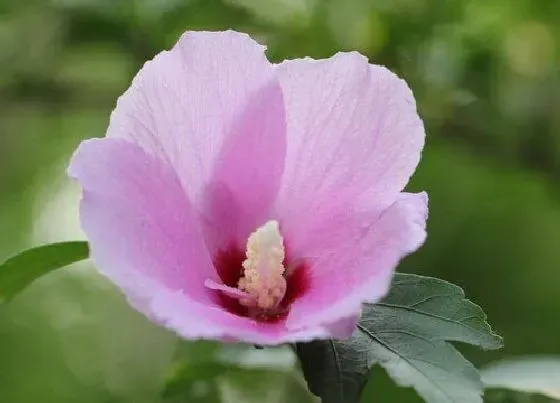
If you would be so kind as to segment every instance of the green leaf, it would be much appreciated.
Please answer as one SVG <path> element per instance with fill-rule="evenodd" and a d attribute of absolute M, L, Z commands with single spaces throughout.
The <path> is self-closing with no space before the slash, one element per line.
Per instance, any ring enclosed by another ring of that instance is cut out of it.
<path fill-rule="evenodd" d="M 44 245 L 24 251 L 6 260 L 0 267 L 0 302 L 8 301 L 39 277 L 52 271 L 78 261 L 88 258 L 89 251 L 87 242 L 81 241 L 73 241 Z"/>
<path fill-rule="evenodd" d="M 310 391 L 322 398 L 323 403 L 350 403 L 359 402 L 361 392 L 367 381 L 371 367 L 376 363 L 382 366 L 399 385 L 412 387 L 429 403 L 481 403 L 482 385 L 478 372 L 448 341 L 459 341 L 479 346 L 485 349 L 496 349 L 502 346 L 502 339 L 492 331 L 481 308 L 464 298 L 464 293 L 460 288 L 443 280 L 407 274 L 396 274 L 389 295 L 379 303 L 364 305 L 362 316 L 356 330 L 348 341 L 329 340 L 298 344 L 296 348 Z"/>
<path fill-rule="evenodd" d="M 375 359 L 370 352 L 370 340 L 361 331 L 356 331 L 348 341 L 327 340 L 321 340 L 308 343 L 300 343 L 296 345 L 296 351 L 299 357 L 304 376 L 307 381 L 309 389 L 313 394 L 321 398 L 322 403 L 352 403 L 359 402 L 361 393 L 367 381 L 371 367 L 375 364 Z"/>
<path fill-rule="evenodd" d="M 482 381 L 487 389 L 505 389 L 528 393 L 540 394 L 552 398 L 560 400 L 560 357 L 522 357 L 515 359 L 509 359 L 491 364 L 481 370 Z"/>

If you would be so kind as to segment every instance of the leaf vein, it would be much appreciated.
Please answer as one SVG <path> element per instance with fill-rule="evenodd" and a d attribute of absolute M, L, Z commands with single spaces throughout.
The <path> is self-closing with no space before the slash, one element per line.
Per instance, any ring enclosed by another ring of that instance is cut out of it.
<path fill-rule="evenodd" d="M 441 320 L 447 322 L 455 324 L 468 329 L 474 332 L 474 333 L 483 335 L 486 333 L 482 330 L 478 330 L 466 324 L 461 321 L 449 318 L 432 313 L 424 311 L 419 310 L 415 308 L 412 308 L 408 306 L 386 303 L 380 302 L 375 305 L 398 309 L 403 309 L 409 311 L 414 312 L 418 314 L 423 315 Z M 475 315 L 474 317 L 479 317 Z"/>
<path fill-rule="evenodd" d="M 358 323 L 358 328 L 372 338 L 376 342 L 380 344 L 388 350 L 397 356 L 400 360 L 405 360 L 404 356 L 400 354 L 400 353 L 367 329 L 362 325 Z M 406 359 L 406 362 L 419 373 L 436 389 L 440 391 L 443 395 L 450 397 L 446 392 L 439 384 L 434 381 L 423 371 L 415 364 L 414 360 L 410 359 Z M 452 402 L 456 402 L 456 400 L 451 396 Z M 423 361 L 418 359 L 417 361 Z M 437 367 L 441 369 L 443 368 Z"/>
<path fill-rule="evenodd" d="M 416 302 L 409 306 L 410 308 L 414 308 L 436 298 L 441 298 L 457 296 L 458 294 L 455 292 L 452 293 L 440 294 L 431 295 L 424 298 Z"/>

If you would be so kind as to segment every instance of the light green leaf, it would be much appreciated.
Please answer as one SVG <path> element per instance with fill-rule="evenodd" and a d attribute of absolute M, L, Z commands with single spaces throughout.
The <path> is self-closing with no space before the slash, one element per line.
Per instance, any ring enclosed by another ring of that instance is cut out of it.
<path fill-rule="evenodd" d="M 482 385 L 478 372 L 448 341 L 459 341 L 490 349 L 500 348 L 502 344 L 501 338 L 492 332 L 480 307 L 465 299 L 463 291 L 458 287 L 443 280 L 399 273 L 394 280 L 389 295 L 377 305 L 365 304 L 359 325 L 350 339 L 345 341 L 327 340 L 297 345 L 297 350 L 310 390 L 322 399 L 323 403 L 351 403 L 358 402 L 372 366 L 377 363 L 382 366 L 399 385 L 412 387 L 429 403 L 482 403 Z"/>
<path fill-rule="evenodd" d="M 78 261 L 88 258 L 89 250 L 87 242 L 81 241 L 73 241 L 44 245 L 24 251 L 6 260 L 0 267 L 0 302 L 8 301 L 30 284 L 36 279 L 52 271 Z"/>
<path fill-rule="evenodd" d="M 491 364 L 481 370 L 482 381 L 487 389 L 507 389 L 522 392 L 540 394 L 551 398 L 560 400 L 560 356 L 558 357 L 522 357 L 515 359 L 509 359 Z"/>

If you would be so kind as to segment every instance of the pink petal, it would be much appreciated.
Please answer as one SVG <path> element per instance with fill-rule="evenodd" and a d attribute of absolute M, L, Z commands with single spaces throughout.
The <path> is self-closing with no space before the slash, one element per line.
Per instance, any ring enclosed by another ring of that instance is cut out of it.
<path fill-rule="evenodd" d="M 184 292 L 194 299 L 204 302 L 211 302 L 210 296 L 203 283 L 206 278 L 215 276 L 211 261 L 202 239 L 199 227 L 189 201 L 185 195 L 176 176 L 172 170 L 134 144 L 119 139 L 94 139 L 83 142 L 73 157 L 69 170 L 70 175 L 78 180 L 84 190 L 81 205 L 81 223 L 90 243 L 91 254 L 99 270 L 127 292 L 144 295 L 149 298 L 154 291 L 148 289 L 136 290 L 132 278 L 145 278 L 145 283 L 154 283 L 170 290 Z"/>
<path fill-rule="evenodd" d="M 325 223 L 320 229 L 324 242 L 318 242 L 310 247 L 308 259 L 310 263 L 311 285 L 308 292 L 293 304 L 287 322 L 289 328 L 296 329 L 323 324 L 333 323 L 358 314 L 362 302 L 376 302 L 387 293 L 396 266 L 403 257 L 419 248 L 426 238 L 425 226 L 427 217 L 427 195 L 423 193 L 414 194 L 402 193 L 393 204 L 375 220 L 368 219 L 368 214 L 355 212 L 340 216 L 340 220 L 334 219 Z M 348 332 L 352 326 L 346 326 Z"/>
<path fill-rule="evenodd" d="M 188 339 L 197 338 L 209 338 L 232 342 L 239 342 L 267 345 L 272 345 L 329 338 L 332 334 L 327 326 L 307 326 L 302 329 L 289 330 L 284 323 L 263 323 L 230 314 L 220 309 L 207 306 L 198 306 L 187 300 L 180 293 L 163 293 L 152 306 L 153 311 L 158 313 L 158 317 L 153 319 L 159 323 L 171 329 L 181 336 Z M 192 312 L 194 308 L 199 311 L 195 318 L 184 312 Z"/>
<path fill-rule="evenodd" d="M 287 151 L 284 175 L 276 206 L 285 237 L 289 239 L 296 254 L 303 253 L 309 236 L 321 222 L 331 219 L 335 211 L 363 205 L 375 216 L 393 203 L 408 181 L 419 161 L 425 135 L 422 123 L 417 113 L 413 96 L 405 82 L 383 67 L 368 64 L 367 59 L 356 53 L 340 53 L 329 59 L 315 61 L 308 59 L 287 61 L 276 67 L 285 98 L 287 119 Z"/>
<path fill-rule="evenodd" d="M 131 86 L 119 100 L 111 119 L 108 136 L 124 138 L 136 143 L 174 168 L 185 191 L 197 210 L 204 206 L 209 228 L 216 228 L 217 222 L 222 226 L 209 237 L 218 237 L 212 242 L 221 243 L 224 238 L 248 231 L 246 227 L 260 221 L 276 195 L 283 166 L 285 147 L 284 127 L 285 123 L 282 93 L 271 66 L 264 54 L 265 48 L 244 34 L 229 31 L 225 32 L 187 32 L 170 51 L 162 52 L 144 66 L 134 79 Z"/>
<path fill-rule="evenodd" d="M 356 329 L 356 327 L 361 315 L 361 309 L 356 309 L 352 315 L 343 318 L 331 323 L 326 326 L 330 335 L 330 337 L 339 340 L 343 340 L 349 338 Z"/>
<path fill-rule="evenodd" d="M 290 332 L 283 323 L 266 324 L 230 314 L 217 304 L 208 288 L 222 288 L 218 282 L 191 206 L 173 170 L 134 144 L 118 139 L 94 139 L 83 142 L 73 157 L 68 173 L 78 180 L 83 188 L 83 198 L 81 204 L 81 221 L 90 243 L 91 255 L 98 269 L 122 289 L 131 305 L 155 322 L 167 327 L 186 339 L 205 338 L 263 344 L 277 344 L 329 336 L 327 327 L 317 326 Z"/>
<path fill-rule="evenodd" d="M 249 234 L 270 218 L 270 208 L 276 197 L 283 171 L 286 147 L 284 106 L 282 93 L 278 83 L 273 82 L 252 97 L 245 110 L 238 118 L 225 142 L 218 158 L 210 185 L 206 188 L 205 201 L 202 213 L 206 231 L 210 238 L 210 247 L 226 249 L 233 239 L 239 245 L 244 245 Z"/>

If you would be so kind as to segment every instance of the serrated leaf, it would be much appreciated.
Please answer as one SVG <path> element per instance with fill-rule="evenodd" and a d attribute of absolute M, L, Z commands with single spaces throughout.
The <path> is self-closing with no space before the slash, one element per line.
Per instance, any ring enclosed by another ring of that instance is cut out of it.
<path fill-rule="evenodd" d="M 492 388 L 507 389 L 521 392 L 539 394 L 555 399 L 560 400 L 560 357 L 521 357 L 516 359 L 509 359 L 490 364 L 481 370 L 482 380 L 486 388 Z"/>
<path fill-rule="evenodd" d="M 401 326 L 405 326 L 415 333 L 435 339 L 451 341 L 458 341 L 479 346 L 488 350 L 501 348 L 503 344 L 502 338 L 493 332 L 486 320 L 486 316 L 479 306 L 466 299 L 464 291 L 459 287 L 444 280 L 410 274 L 397 273 L 394 278 L 389 294 L 379 303 L 374 305 L 375 316 L 384 317 L 384 322 L 378 325 L 385 325 L 387 320 L 397 319 Z"/>
<path fill-rule="evenodd" d="M 418 394 L 423 397 L 425 401 L 432 403 L 481 403 L 482 385 L 477 371 L 463 356 L 448 343 L 438 340 L 431 340 L 418 334 L 408 333 L 404 330 L 397 330 L 377 331 L 368 329 L 367 324 L 362 324 L 359 329 L 370 336 L 372 343 L 371 352 L 377 361 L 389 374 L 394 381 L 401 386 L 414 387 Z"/>
<path fill-rule="evenodd" d="M 30 284 L 36 279 L 54 270 L 68 265 L 75 262 L 88 258 L 89 250 L 87 242 L 79 241 L 64 242 L 45 245 L 26 250 L 6 260 L 0 267 L 0 302 L 8 301 Z"/>
<path fill-rule="evenodd" d="M 396 274 L 389 295 L 377 304 L 366 304 L 358 327 L 350 339 L 345 341 L 329 340 L 300 344 L 296 347 L 307 382 L 311 391 L 322 399 L 323 403 L 351 403 L 358 402 L 372 366 L 377 363 L 386 369 L 390 376 L 401 386 L 412 386 L 428 403 L 481 403 L 482 385 L 478 372 L 448 341 L 459 341 L 479 346 L 486 349 L 501 348 L 502 340 L 491 329 L 481 308 L 464 298 L 464 293 L 460 288 L 443 280 L 407 274 Z"/>

